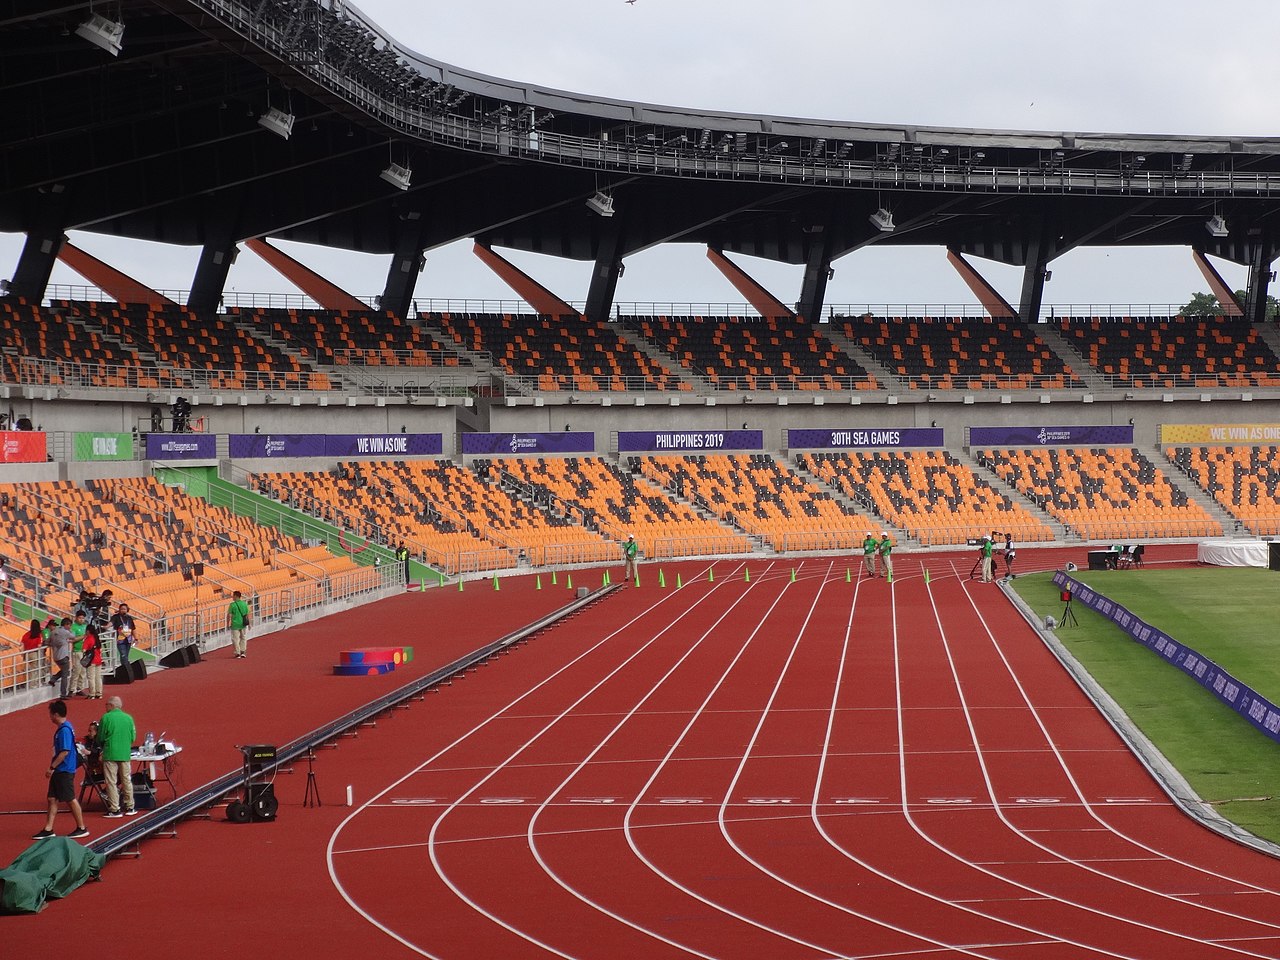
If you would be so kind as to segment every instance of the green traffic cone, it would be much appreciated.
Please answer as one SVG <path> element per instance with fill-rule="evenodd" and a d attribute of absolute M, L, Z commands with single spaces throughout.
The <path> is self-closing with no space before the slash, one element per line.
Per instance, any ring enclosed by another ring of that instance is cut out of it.
<path fill-rule="evenodd" d="M 796 569 L 792 567 L 790 577 L 790 582 L 796 582 Z"/>
<path fill-rule="evenodd" d="M 709 568 L 708 575 L 708 583 L 714 583 L 714 567 Z"/>
<path fill-rule="evenodd" d="M 463 592 L 463 586 L 464 582 L 462 577 L 460 576 L 458 583 L 458 592 Z"/>
<path fill-rule="evenodd" d="M 893 581 L 893 575 L 891 569 L 886 575 L 886 582 L 892 585 Z"/>
<path fill-rule="evenodd" d="M 851 576 L 851 572 L 849 568 L 846 568 L 846 572 L 845 581 L 847 583 L 852 583 Z"/>
<path fill-rule="evenodd" d="M 662 589 L 666 587 L 665 579 L 665 575 L 664 571 L 660 568 L 659 575 L 659 585 Z"/>
<path fill-rule="evenodd" d="M 634 584 L 637 588 L 641 586 L 640 575 L 637 569 L 634 580 Z"/>
<path fill-rule="evenodd" d="M 680 573 L 677 573 L 677 579 L 676 584 L 677 588 L 682 588 L 682 581 Z"/>
<path fill-rule="evenodd" d="M 566 578 L 566 585 L 567 589 L 572 590 L 573 588 L 572 577 L 569 573 Z"/>
<path fill-rule="evenodd" d="M 924 570 L 924 582 L 927 586 L 930 582 L 930 573 L 927 567 Z"/>
<path fill-rule="evenodd" d="M 551 585 L 557 585 L 557 575 L 554 569 L 551 574 Z"/>
<path fill-rule="evenodd" d="M 446 577 L 442 571 L 438 573 L 438 584 L 441 588 L 446 584 Z"/>
<path fill-rule="evenodd" d="M 606 586 L 610 586 L 612 584 L 611 575 L 607 568 L 604 572 L 604 582 Z"/>
<path fill-rule="evenodd" d="M 500 590 L 500 584 L 499 577 L 495 574 L 493 578 L 493 588 L 496 592 Z"/>
<path fill-rule="evenodd" d="M 426 578 L 424 574 L 420 579 L 419 588 L 419 592 L 425 592 L 426 586 L 425 588 Z"/>
<path fill-rule="evenodd" d="M 744 568 L 744 582 L 750 582 L 749 568 Z"/>
<path fill-rule="evenodd" d="M 540 573 L 536 577 L 536 582 L 535 589 L 539 591 L 542 590 L 542 583 Z"/>

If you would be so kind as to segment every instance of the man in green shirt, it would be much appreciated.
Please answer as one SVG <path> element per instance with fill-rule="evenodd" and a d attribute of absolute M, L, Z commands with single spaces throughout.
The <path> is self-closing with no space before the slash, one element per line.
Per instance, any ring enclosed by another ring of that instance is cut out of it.
<path fill-rule="evenodd" d="M 635 579 L 637 567 L 638 545 L 631 534 L 623 546 L 623 553 L 625 561 L 624 577 L 629 580 Z"/>
<path fill-rule="evenodd" d="M 878 546 L 879 553 L 886 577 L 892 579 L 893 571 L 893 567 L 891 558 L 892 546 L 892 542 L 887 531 L 882 531 L 882 538 Z"/>
<path fill-rule="evenodd" d="M 100 722 L 98 734 L 102 747 L 103 776 L 108 810 L 106 815 L 109 819 L 136 815 L 132 780 L 131 754 L 136 738 L 136 730 L 133 718 L 122 710 L 122 699 L 116 695 L 107 699 L 107 710 Z"/>
<path fill-rule="evenodd" d="M 877 576 L 877 559 L 878 543 L 873 533 L 868 531 L 863 541 L 864 559 L 864 564 L 872 578 Z"/>
<path fill-rule="evenodd" d="M 251 623 L 251 616 L 248 602 L 243 599 L 240 591 L 234 591 L 232 600 L 227 609 L 227 628 L 231 631 L 235 658 L 246 658 L 247 642 L 246 636 L 247 630 Z"/>
<path fill-rule="evenodd" d="M 994 540 L 989 536 L 984 538 L 982 549 L 982 582 L 989 583 L 994 581 L 993 566 Z"/>
<path fill-rule="evenodd" d="M 72 636 L 71 673 L 71 694 L 76 695 L 82 694 L 86 679 L 86 673 L 81 660 L 83 652 L 83 642 L 88 626 L 85 612 L 81 611 L 75 614 L 75 618 L 70 628 Z"/>

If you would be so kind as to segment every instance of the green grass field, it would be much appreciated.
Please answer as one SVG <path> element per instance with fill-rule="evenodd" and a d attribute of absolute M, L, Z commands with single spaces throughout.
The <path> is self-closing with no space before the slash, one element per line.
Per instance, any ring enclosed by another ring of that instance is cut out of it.
<path fill-rule="evenodd" d="M 1080 626 L 1057 629 L 1060 640 L 1205 800 L 1213 804 L 1223 816 L 1259 836 L 1280 843 L 1280 747 L 1192 680 L 1098 615 L 1078 604 L 1073 606 Z M 1078 572 L 1075 576 L 1223 667 L 1272 701 L 1280 704 L 1280 573 L 1250 568 Z M 1048 573 L 1016 578 L 1012 585 L 1039 617 L 1061 615 L 1062 603 Z"/>

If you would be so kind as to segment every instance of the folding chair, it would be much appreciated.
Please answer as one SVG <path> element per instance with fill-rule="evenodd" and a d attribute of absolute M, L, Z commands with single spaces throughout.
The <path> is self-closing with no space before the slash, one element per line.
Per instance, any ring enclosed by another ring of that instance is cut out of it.
<path fill-rule="evenodd" d="M 83 809 L 85 805 L 86 795 L 91 797 L 96 795 L 104 810 L 108 810 L 109 808 L 105 793 L 105 779 L 101 763 L 84 764 L 84 774 L 78 799 Z"/>

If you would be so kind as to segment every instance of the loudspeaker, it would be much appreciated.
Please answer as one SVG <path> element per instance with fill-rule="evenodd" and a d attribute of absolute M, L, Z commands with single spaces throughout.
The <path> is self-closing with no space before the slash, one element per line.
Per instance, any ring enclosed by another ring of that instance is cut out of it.
<path fill-rule="evenodd" d="M 161 666 L 168 668 L 182 667 L 201 662 L 201 655 L 197 646 L 193 644 L 173 650 L 159 661 Z"/>
<path fill-rule="evenodd" d="M 130 666 L 126 664 L 121 664 L 108 679 L 108 683 L 117 684 L 130 684 L 134 681 L 134 676 Z"/>
<path fill-rule="evenodd" d="M 200 577 L 204 575 L 204 562 L 194 562 L 191 569 L 193 576 Z"/>
<path fill-rule="evenodd" d="M 128 664 L 134 681 L 145 680 L 147 677 L 146 663 L 142 660 L 133 660 Z"/>

